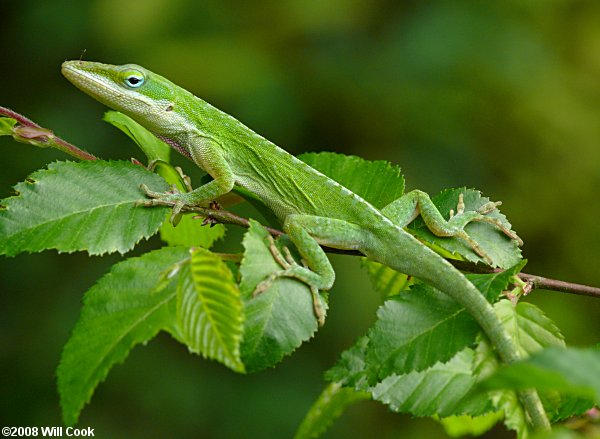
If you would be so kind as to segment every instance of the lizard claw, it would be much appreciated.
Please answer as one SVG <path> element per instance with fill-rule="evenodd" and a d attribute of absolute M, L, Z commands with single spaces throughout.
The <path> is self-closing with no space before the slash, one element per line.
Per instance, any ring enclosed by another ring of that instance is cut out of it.
<path fill-rule="evenodd" d="M 502 201 L 494 202 L 490 201 L 477 209 L 477 212 L 483 215 L 490 213 L 495 210 L 498 206 L 502 205 Z"/>
<path fill-rule="evenodd" d="M 174 201 L 172 195 L 179 195 L 182 193 L 178 189 L 176 185 L 171 185 L 170 191 L 164 192 L 159 192 L 150 190 L 146 184 L 141 184 L 140 189 L 144 192 L 146 196 L 150 198 L 168 202 L 170 201 Z"/>
<path fill-rule="evenodd" d="M 468 233 L 464 230 L 468 224 L 475 221 L 487 223 L 493 226 L 503 233 L 512 240 L 516 241 L 517 245 L 521 246 L 523 242 L 518 235 L 503 224 L 498 218 L 493 217 L 486 215 L 497 209 L 503 203 L 490 201 L 473 211 L 465 211 L 464 195 L 461 193 L 457 204 L 456 213 L 452 210 L 448 222 L 449 229 L 455 229 L 450 231 L 444 236 L 454 236 L 461 239 L 467 243 L 478 256 L 484 260 L 486 264 L 493 266 L 493 260 L 481 246 L 477 241 L 470 237 Z"/>
<path fill-rule="evenodd" d="M 181 220 L 182 216 L 182 210 L 185 206 L 185 204 L 181 201 L 176 201 L 173 207 L 171 215 L 169 219 L 170 223 L 174 226 L 177 226 Z"/>
<path fill-rule="evenodd" d="M 179 198 L 181 194 L 175 185 L 172 185 L 171 190 L 167 192 L 158 192 L 150 190 L 147 185 L 141 183 L 140 188 L 149 199 L 137 201 L 135 205 L 149 207 L 158 205 L 172 207 L 172 212 L 169 221 L 175 226 L 180 222 L 182 215 L 182 211 L 187 205 L 183 199 Z"/>

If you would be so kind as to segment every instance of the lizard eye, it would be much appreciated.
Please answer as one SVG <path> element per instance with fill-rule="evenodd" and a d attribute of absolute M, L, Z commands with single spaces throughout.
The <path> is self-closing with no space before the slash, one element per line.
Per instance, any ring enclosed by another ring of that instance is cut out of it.
<path fill-rule="evenodd" d="M 125 85 L 131 88 L 137 88 L 144 84 L 145 80 L 144 76 L 141 73 L 137 72 L 128 72 L 128 74 L 124 77 L 124 81 Z"/>

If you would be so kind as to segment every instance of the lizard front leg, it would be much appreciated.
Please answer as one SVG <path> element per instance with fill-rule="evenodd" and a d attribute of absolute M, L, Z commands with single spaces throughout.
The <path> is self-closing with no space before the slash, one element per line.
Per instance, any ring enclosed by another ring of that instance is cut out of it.
<path fill-rule="evenodd" d="M 207 204 L 234 189 L 235 177 L 229 165 L 220 152 L 215 142 L 203 137 L 196 137 L 196 141 L 191 143 L 190 154 L 195 163 L 206 171 L 214 180 L 189 192 L 182 193 L 175 188 L 170 192 L 162 193 L 151 191 L 144 185 L 140 187 L 150 199 L 141 204 L 148 206 L 161 205 L 168 205 L 173 207 L 173 211 L 171 217 L 171 222 L 176 224 L 182 209 L 187 206 L 209 205 Z"/>

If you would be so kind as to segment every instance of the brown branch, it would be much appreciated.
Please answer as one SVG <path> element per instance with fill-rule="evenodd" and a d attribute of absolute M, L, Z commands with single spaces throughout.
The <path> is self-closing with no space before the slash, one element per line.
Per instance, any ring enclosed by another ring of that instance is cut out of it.
<path fill-rule="evenodd" d="M 543 289 L 580 295 L 600 298 L 600 288 L 548 278 L 540 276 L 523 273 L 519 273 L 519 277 L 524 281 L 529 283 L 535 289 Z"/>
<path fill-rule="evenodd" d="M 26 117 L 7 108 L 0 106 L 0 115 L 11 118 L 17 121 L 18 125 L 13 128 L 13 137 L 18 141 L 44 147 L 53 147 L 81 160 L 94 160 L 98 158 L 55 135 L 52 131 L 42 127 Z M 543 289 L 600 298 L 600 288 L 557 280 L 519 272 L 518 277 L 529 284 L 532 289 Z M 219 223 L 236 225 L 246 228 L 250 226 L 248 219 L 225 210 L 196 207 L 186 207 L 185 211 L 196 213 Z M 459 270 L 473 273 L 497 273 L 503 270 L 459 260 L 446 259 Z M 331 253 L 362 256 L 359 251 L 337 249 L 324 246 L 326 252 Z M 266 230 L 274 236 L 285 235 L 280 230 L 265 226 Z M 164 203 L 169 206 L 172 204 Z"/>
<path fill-rule="evenodd" d="M 563 292 L 573 294 L 600 298 L 600 288 L 591 286 L 568 282 L 525 273 L 519 273 L 518 277 L 529 284 L 533 289 L 542 289 Z M 488 267 L 483 265 L 475 264 L 466 261 L 454 260 L 447 260 L 458 269 L 472 273 L 498 273 L 504 271 L 501 269 Z"/>
<path fill-rule="evenodd" d="M 50 130 L 42 127 L 26 117 L 7 108 L 0 106 L 0 115 L 11 118 L 17 121 L 17 125 L 13 127 L 12 137 L 19 142 L 31 144 L 41 147 L 52 147 L 62 151 L 80 160 L 97 160 L 96 156 L 80 149 L 74 145 L 57 136 Z"/>
<path fill-rule="evenodd" d="M 600 288 L 558 280 L 547 278 L 541 276 L 524 273 L 519 273 L 517 276 L 522 280 L 530 285 L 532 289 L 542 289 L 592 297 L 600 298 Z M 237 215 L 231 212 L 223 210 L 198 207 L 188 207 L 183 210 L 196 213 L 203 217 L 225 224 L 232 224 L 247 228 L 250 224 L 248 219 Z M 482 274 L 502 272 L 504 270 L 470 262 L 451 259 L 447 259 L 450 263 L 458 269 L 465 272 Z M 324 250 L 329 253 L 341 254 L 357 256 L 364 256 L 356 250 L 345 250 L 332 248 L 323 246 Z M 281 236 L 285 234 L 280 230 L 269 227 L 264 227 L 274 236 Z"/>

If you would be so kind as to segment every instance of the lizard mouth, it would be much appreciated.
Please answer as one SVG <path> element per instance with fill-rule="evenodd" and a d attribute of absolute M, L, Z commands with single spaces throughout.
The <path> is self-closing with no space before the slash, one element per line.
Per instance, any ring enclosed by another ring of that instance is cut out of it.
<path fill-rule="evenodd" d="M 99 100 L 108 106 L 113 107 L 114 99 L 119 100 L 124 99 L 124 94 L 117 89 L 107 80 L 101 80 L 98 76 L 83 69 L 77 66 L 78 61 L 65 61 L 61 67 L 61 72 L 63 76 L 83 92 Z"/>

